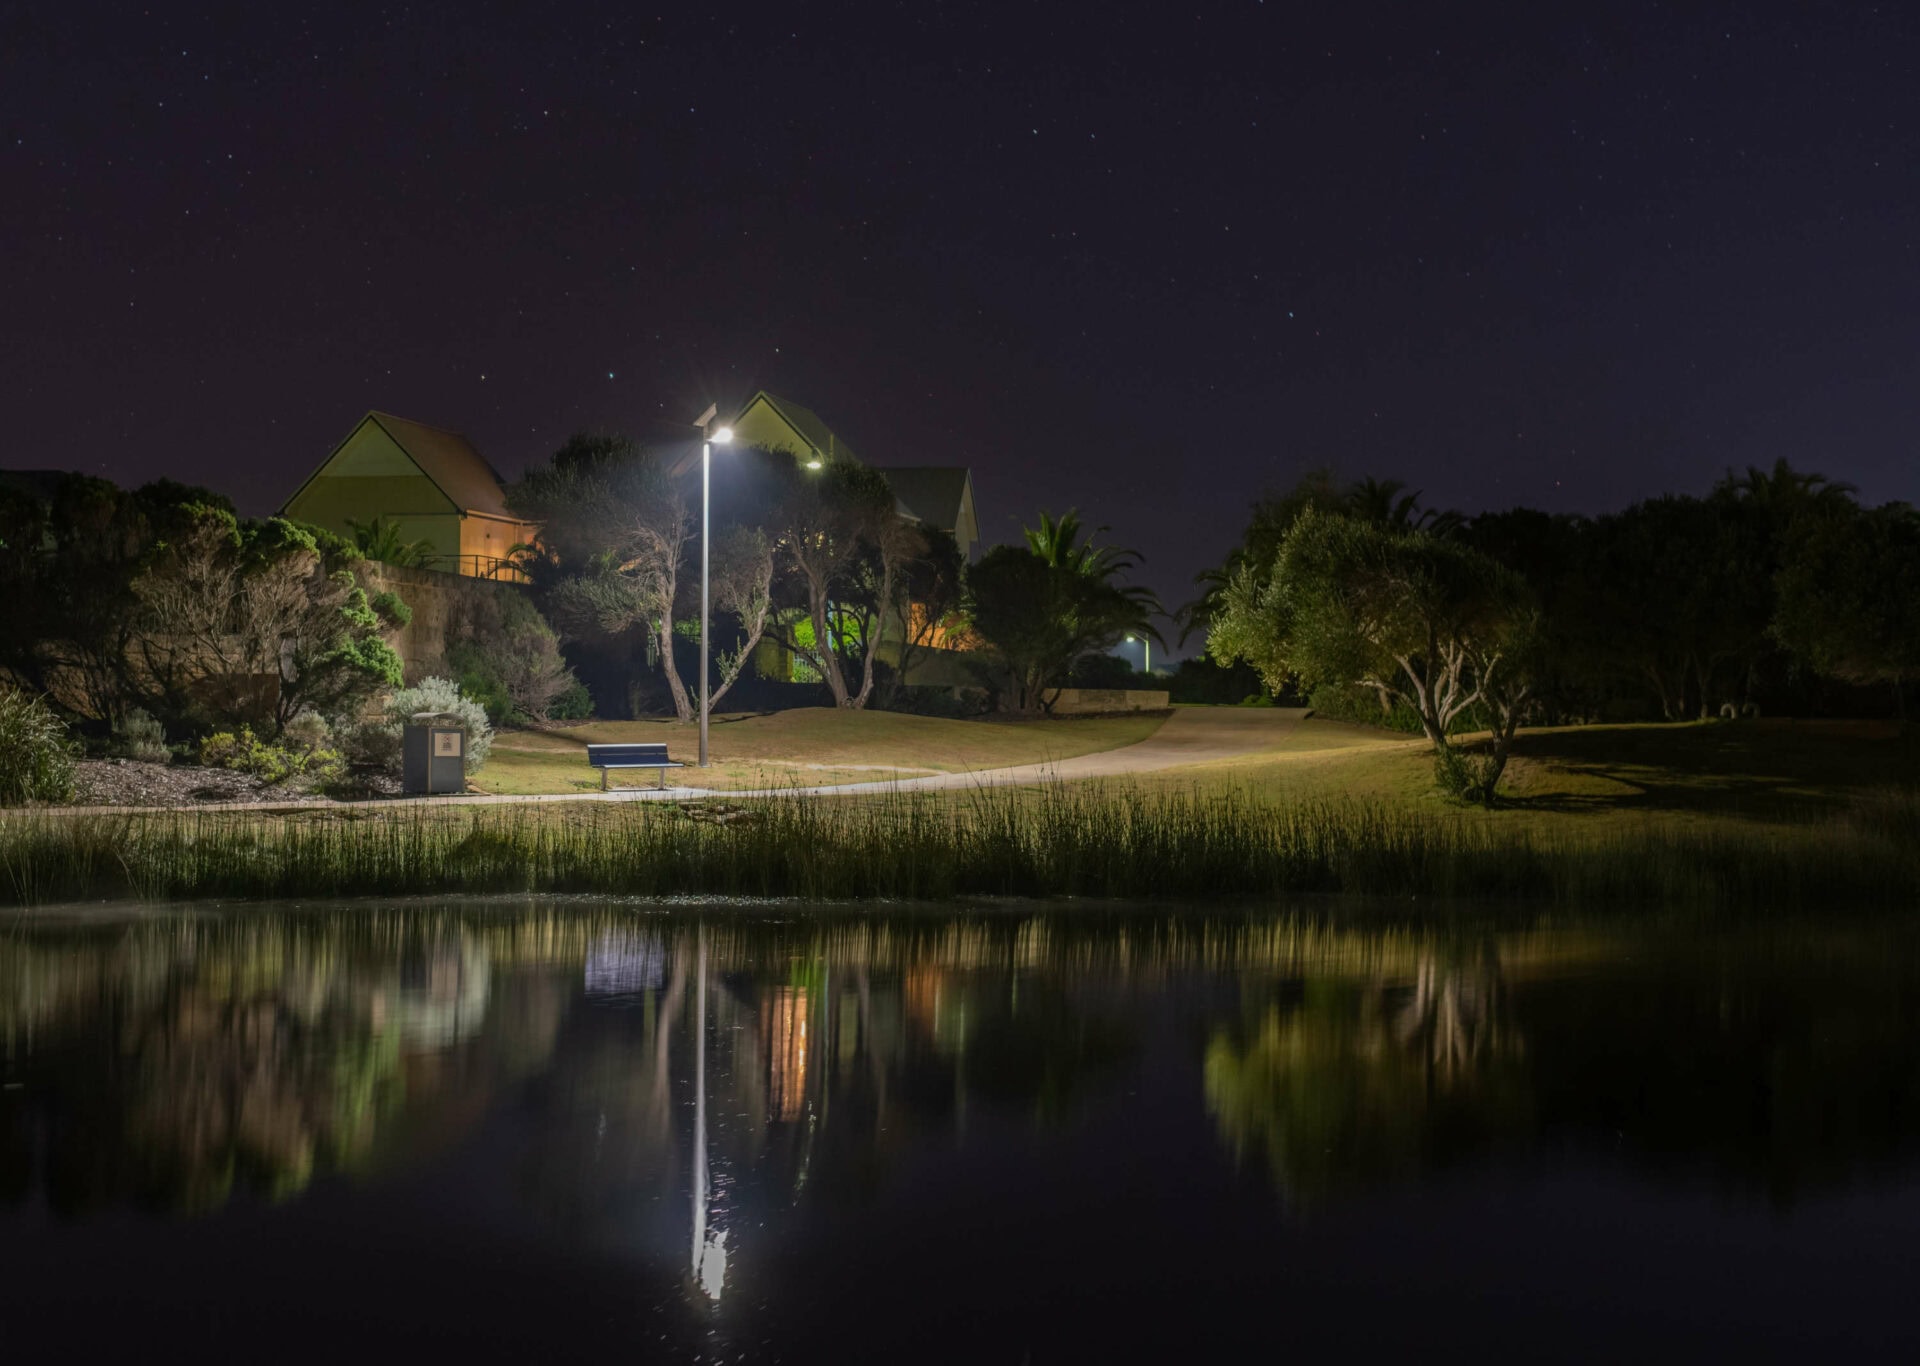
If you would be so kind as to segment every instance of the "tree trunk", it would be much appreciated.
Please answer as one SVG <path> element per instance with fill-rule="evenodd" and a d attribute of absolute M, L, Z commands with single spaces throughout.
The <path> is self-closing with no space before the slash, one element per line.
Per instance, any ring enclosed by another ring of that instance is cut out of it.
<path fill-rule="evenodd" d="M 858 694 L 848 705 L 859 710 L 866 707 L 874 687 L 875 660 L 883 638 L 893 591 L 894 569 L 890 561 L 883 560 L 882 578 L 876 613 L 869 633 L 864 641 L 864 654 L 861 686 Z"/>
<path fill-rule="evenodd" d="M 662 669 L 667 682 L 677 718 L 684 723 L 696 719 L 694 705 L 678 672 L 673 653 L 673 625 L 670 610 L 656 620 L 656 631 Z"/>
<path fill-rule="evenodd" d="M 763 607 L 756 619 L 748 624 L 745 638 L 735 659 L 718 684 L 710 693 L 710 710 L 717 707 L 720 700 L 748 667 L 754 652 L 763 635 L 769 609 Z"/>

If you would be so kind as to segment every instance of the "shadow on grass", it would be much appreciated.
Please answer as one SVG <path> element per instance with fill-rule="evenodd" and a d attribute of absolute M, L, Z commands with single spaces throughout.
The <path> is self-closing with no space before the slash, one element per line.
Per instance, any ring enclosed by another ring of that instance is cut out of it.
<path fill-rule="evenodd" d="M 1600 726 L 1524 732 L 1515 738 L 1513 756 L 1520 764 L 1521 790 L 1503 796 L 1502 804 L 1521 810 L 1572 813 L 1622 811 L 1696 813 L 1749 818 L 1816 817 L 1845 809 L 1866 792 L 1920 784 L 1920 735 L 1894 722 L 1756 721 Z"/>

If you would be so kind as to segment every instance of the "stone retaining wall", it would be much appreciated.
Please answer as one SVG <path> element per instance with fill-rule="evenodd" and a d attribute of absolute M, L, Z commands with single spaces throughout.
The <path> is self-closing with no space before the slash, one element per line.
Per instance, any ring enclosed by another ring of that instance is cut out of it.
<path fill-rule="evenodd" d="M 1170 706 L 1170 693 L 1164 690 L 1104 689 L 1061 689 L 1055 694 L 1051 710 L 1054 715 L 1164 710 Z"/>

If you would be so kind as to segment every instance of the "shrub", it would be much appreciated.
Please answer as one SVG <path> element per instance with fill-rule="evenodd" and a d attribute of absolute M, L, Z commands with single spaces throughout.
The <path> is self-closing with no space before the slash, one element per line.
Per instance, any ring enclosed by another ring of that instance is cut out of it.
<path fill-rule="evenodd" d="M 466 696 L 482 704 L 495 726 L 517 720 L 544 721 L 552 717 L 555 702 L 578 682 L 560 653 L 557 635 L 528 597 L 518 592 L 496 592 L 470 597 L 460 602 L 450 623 L 447 665 Z"/>
<path fill-rule="evenodd" d="M 548 708 L 548 719 L 560 721 L 590 719 L 593 715 L 593 703 L 587 688 L 576 678 L 554 701 Z"/>
<path fill-rule="evenodd" d="M 149 713 L 139 708 L 133 708 L 114 726 L 110 753 L 140 762 L 167 764 L 172 757 L 162 724 Z"/>
<path fill-rule="evenodd" d="M 40 697 L 0 684 L 0 806 L 20 805 L 31 801 L 66 802 L 74 795 L 74 749 L 65 725 Z"/>
<path fill-rule="evenodd" d="M 470 776 L 484 764 L 491 746 L 493 730 L 483 705 L 463 695 L 456 682 L 445 678 L 426 678 L 417 685 L 397 691 L 389 697 L 384 709 L 396 738 L 393 767 L 398 769 L 400 727 L 416 712 L 444 713 L 459 718 L 466 735 L 464 770 Z"/>
<path fill-rule="evenodd" d="M 389 590 L 382 590 L 369 595 L 368 606 L 384 624 L 393 629 L 402 629 L 410 623 L 413 615 L 411 607 L 402 600 L 396 592 Z"/>
<path fill-rule="evenodd" d="M 400 771 L 402 759 L 402 736 L 400 723 L 383 719 L 367 719 L 342 726 L 336 733 L 340 751 L 348 764 L 355 768 L 376 770 L 396 774 Z"/>
<path fill-rule="evenodd" d="M 1472 752 L 1451 745 L 1434 751 L 1434 772 L 1436 784 L 1449 795 L 1464 801 L 1488 802 L 1490 785 L 1497 779 L 1498 770 L 1491 755 Z"/>
<path fill-rule="evenodd" d="M 314 712 L 302 712 L 287 723 L 279 740 L 284 747 L 309 752 L 329 747 L 332 740 L 332 729 L 324 717 Z"/>
<path fill-rule="evenodd" d="M 248 773 L 270 784 L 279 784 L 298 777 L 326 781 L 338 776 L 343 767 L 340 754 L 329 748 L 303 748 L 298 745 L 277 744 L 257 737 L 248 726 L 242 726 L 238 732 L 217 732 L 205 738 L 200 747 L 201 765 Z"/>

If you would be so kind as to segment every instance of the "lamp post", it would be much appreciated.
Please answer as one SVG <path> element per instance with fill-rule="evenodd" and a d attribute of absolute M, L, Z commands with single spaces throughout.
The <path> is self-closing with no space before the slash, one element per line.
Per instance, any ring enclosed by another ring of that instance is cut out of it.
<path fill-rule="evenodd" d="M 1130 634 L 1126 638 L 1129 643 L 1136 642 L 1141 643 L 1143 648 L 1143 672 L 1149 675 L 1151 674 L 1150 656 L 1150 641 L 1144 637 L 1137 637 Z"/>
<path fill-rule="evenodd" d="M 698 767 L 709 768 L 709 659 L 708 638 L 710 607 L 710 471 L 712 446 L 732 444 L 733 434 L 731 428 L 724 425 L 707 432 L 703 423 L 701 554 L 701 596 L 699 642 L 699 726 Z"/>

